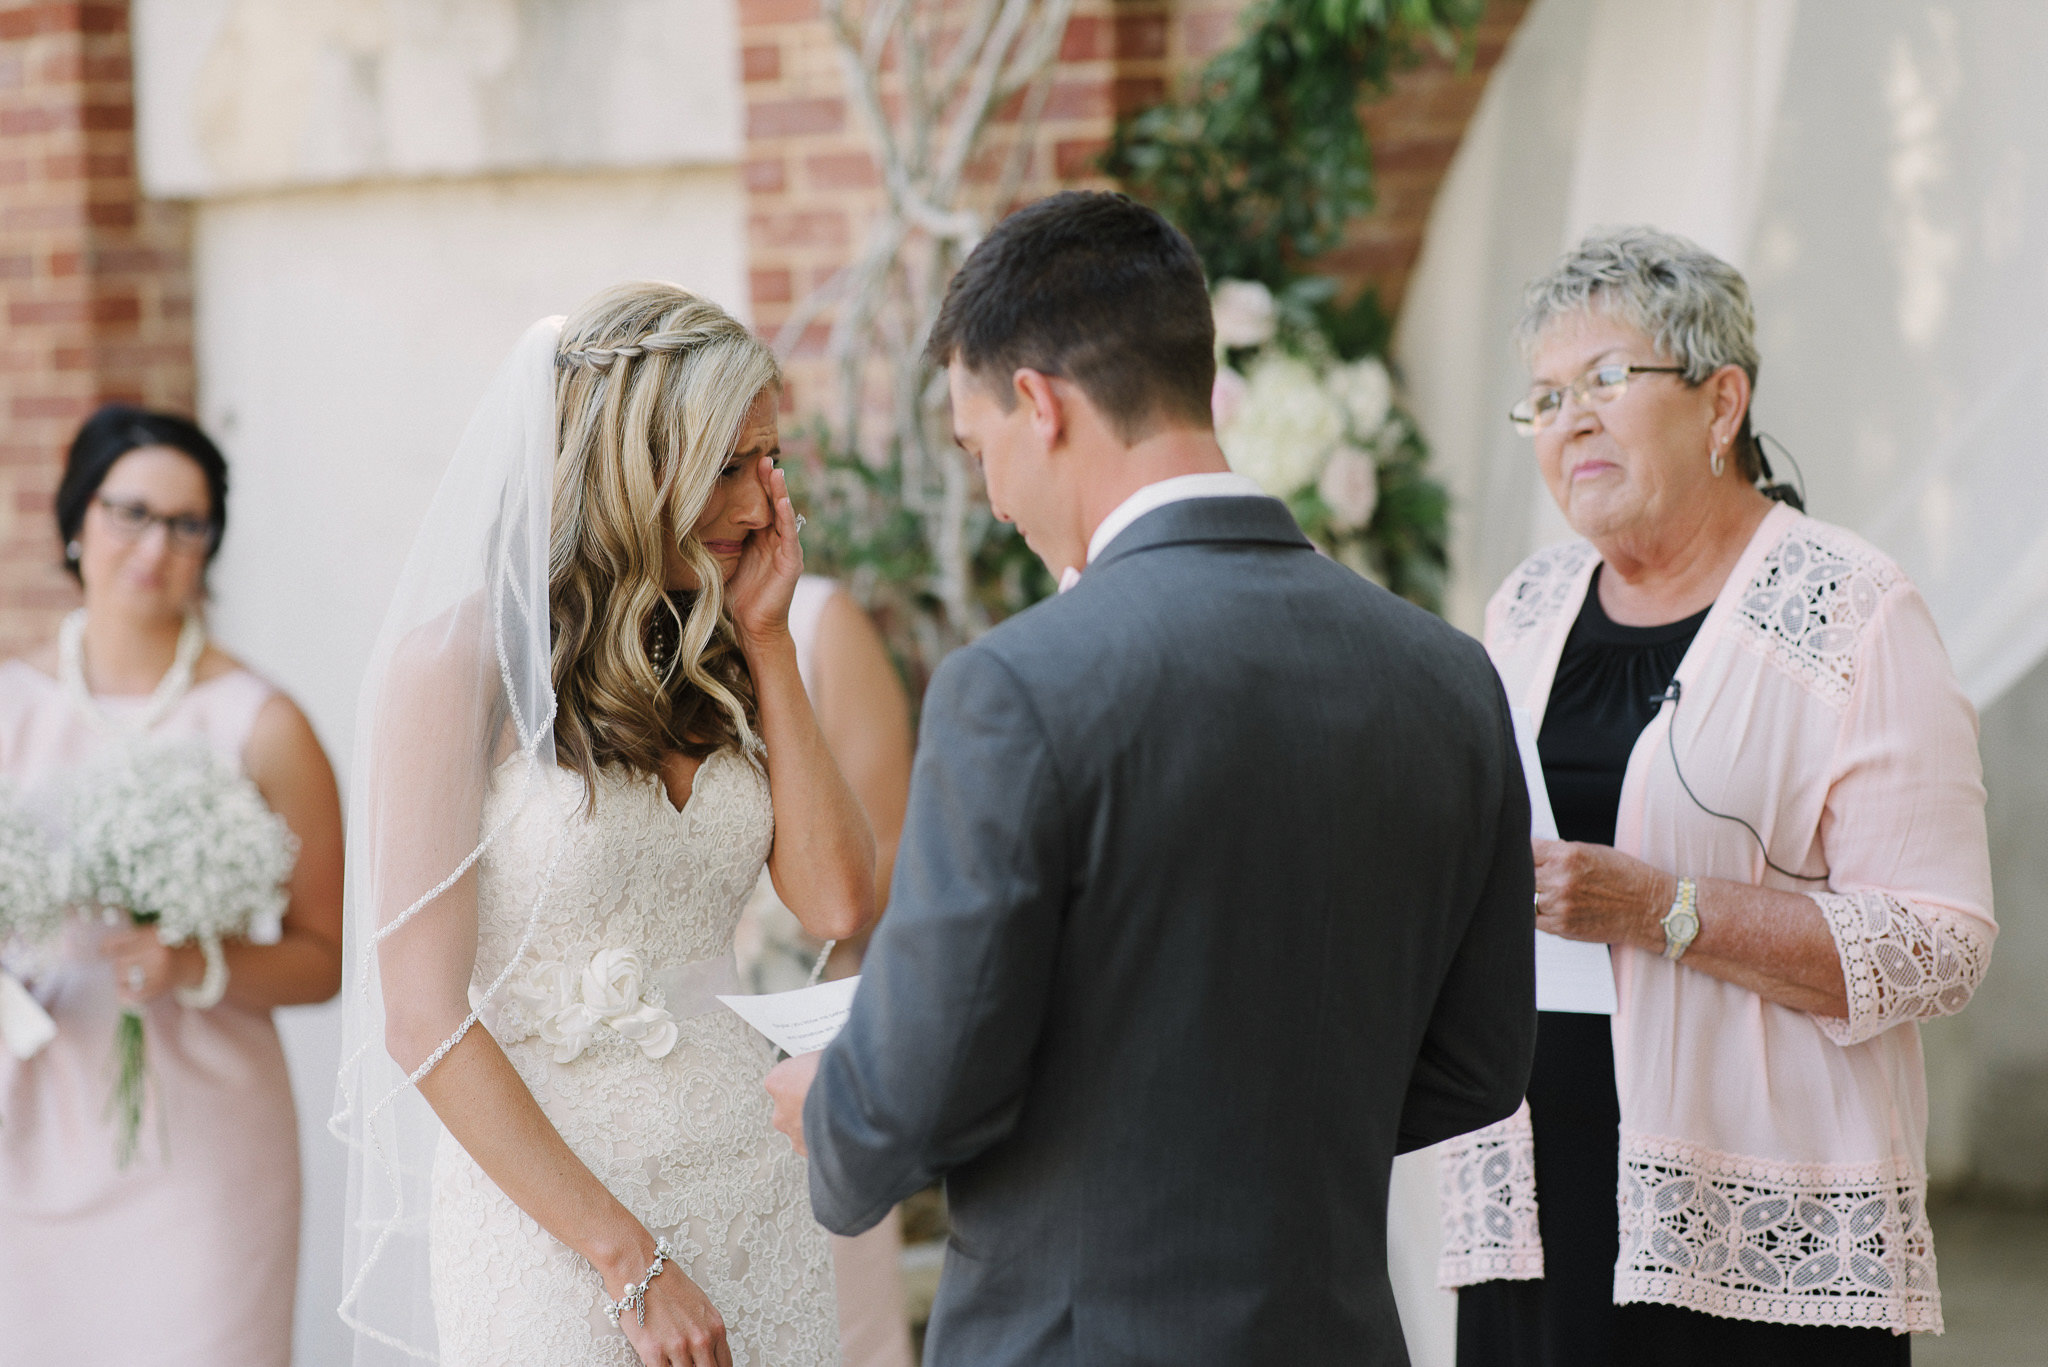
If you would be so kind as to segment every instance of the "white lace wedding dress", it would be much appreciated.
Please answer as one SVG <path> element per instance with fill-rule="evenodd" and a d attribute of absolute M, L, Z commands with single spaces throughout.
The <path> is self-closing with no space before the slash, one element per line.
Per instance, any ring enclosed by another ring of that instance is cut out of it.
<path fill-rule="evenodd" d="M 527 802 L 479 863 L 479 940 L 473 993 L 492 983 L 517 950 L 544 879 L 549 883 L 535 931 L 510 984 L 481 1016 L 568 1145 L 648 1229 L 680 1251 L 684 1269 L 724 1317 L 737 1367 L 806 1367 L 838 1361 L 838 1330 L 827 1239 L 810 1212 L 803 1161 L 772 1127 L 762 1079 L 772 1062 L 770 1046 L 729 1011 L 706 999 L 707 985 L 728 973 L 734 928 L 769 851 L 774 826 L 767 782 L 757 764 L 729 749 L 707 758 L 680 814 L 656 779 L 608 771 L 597 781 L 593 813 L 581 812 L 582 781 L 566 770 L 549 769 L 560 810 L 575 811 L 565 828 L 544 802 Z M 639 1361 L 624 1336 L 604 1319 L 602 1282 L 590 1265 L 528 1218 L 445 1133 L 435 1161 L 430 1234 L 432 1290 L 442 1363 L 460 1367 L 515 1363 L 567 1367 L 633 1367 Z M 499 770 L 483 812 L 487 831 L 512 809 L 524 777 L 517 763 Z"/>

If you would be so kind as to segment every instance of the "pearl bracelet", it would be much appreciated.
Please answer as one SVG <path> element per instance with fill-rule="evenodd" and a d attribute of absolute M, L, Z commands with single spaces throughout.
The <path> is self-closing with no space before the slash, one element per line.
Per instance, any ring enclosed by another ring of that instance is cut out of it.
<path fill-rule="evenodd" d="M 641 1281 L 628 1284 L 617 1302 L 607 1302 L 604 1309 L 607 1319 L 614 1328 L 620 1328 L 622 1315 L 628 1309 L 634 1310 L 638 1324 L 645 1324 L 645 1297 L 651 1283 L 661 1272 L 665 1262 L 680 1262 L 679 1257 L 665 1239 L 657 1239 L 657 1247 L 654 1259 Z"/>
<path fill-rule="evenodd" d="M 177 987 L 174 991 L 175 999 L 183 1006 L 195 1009 L 209 1009 L 222 1001 L 228 980 L 228 972 L 218 939 L 211 935 L 202 935 L 198 941 L 206 964 L 202 981 L 196 988 Z"/>

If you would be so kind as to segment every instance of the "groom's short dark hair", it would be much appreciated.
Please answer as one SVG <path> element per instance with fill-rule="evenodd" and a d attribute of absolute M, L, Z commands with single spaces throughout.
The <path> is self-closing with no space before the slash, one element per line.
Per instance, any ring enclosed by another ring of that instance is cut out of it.
<path fill-rule="evenodd" d="M 1016 401 L 1010 376 L 1023 367 L 1076 383 L 1128 443 L 1167 420 L 1208 426 L 1215 370 L 1213 322 L 1202 264 L 1190 241 L 1158 213 L 1118 193 L 1068 191 L 1035 201 L 1005 218 L 972 252 L 949 286 L 928 343 L 927 358 L 939 368 L 958 362 L 992 391 L 1008 411 Z"/>

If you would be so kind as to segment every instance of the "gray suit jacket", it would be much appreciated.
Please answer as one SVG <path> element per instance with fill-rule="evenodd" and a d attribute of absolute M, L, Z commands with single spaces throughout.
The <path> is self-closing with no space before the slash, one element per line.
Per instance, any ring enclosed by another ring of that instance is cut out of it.
<path fill-rule="evenodd" d="M 824 1055 L 805 1111 L 813 1208 L 830 1230 L 867 1229 L 900 1199 L 943 1176 L 954 1225 L 925 1359 L 941 1367 L 1088 1364 L 1398 1364 L 1407 1361 L 1385 1267 L 1388 1170 L 1393 1156 L 1508 1116 L 1523 1095 L 1535 1038 L 1529 809 L 1502 690 L 1479 644 L 1314 552 L 1277 500 L 1223 497 L 1174 503 L 1143 516 L 1114 540 L 1072 591 L 1023 613 L 947 659 L 930 683 L 893 894 L 846 1029 Z"/>

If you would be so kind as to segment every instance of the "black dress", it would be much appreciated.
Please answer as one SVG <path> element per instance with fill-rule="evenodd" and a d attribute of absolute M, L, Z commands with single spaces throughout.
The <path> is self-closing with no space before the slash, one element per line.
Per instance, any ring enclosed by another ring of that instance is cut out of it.
<path fill-rule="evenodd" d="M 1612 1304 L 1618 1237 L 1619 1116 L 1609 1018 L 1597 1015 L 1542 1011 L 1528 1097 L 1534 1141 L 1535 1179 L 1546 1276 L 1540 1280 L 1494 1281 L 1463 1288 L 1458 1297 L 1457 1367 L 1615 1367 L 1785 1363 L 1797 1367 L 1906 1363 L 1911 1339 L 1879 1329 L 1776 1325 L 1724 1319 L 1670 1306 Z M 1539 756 L 1561 839 L 1612 846 L 1623 779 L 1631 753 L 1707 613 L 1651 628 L 1612 623 L 1598 603 L 1598 568 L 1563 648 L 1538 741 Z"/>

